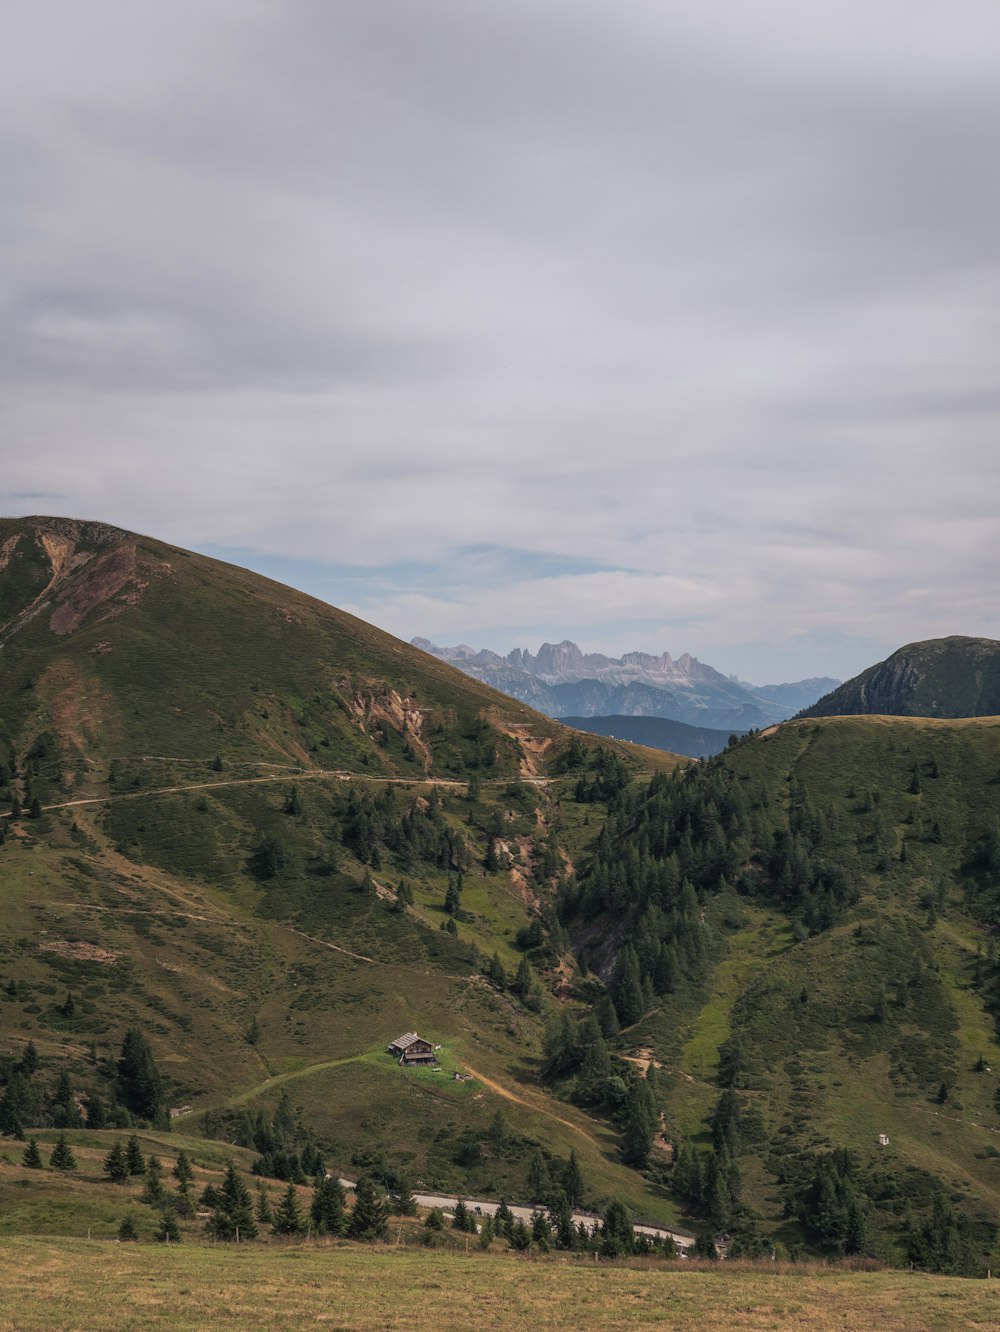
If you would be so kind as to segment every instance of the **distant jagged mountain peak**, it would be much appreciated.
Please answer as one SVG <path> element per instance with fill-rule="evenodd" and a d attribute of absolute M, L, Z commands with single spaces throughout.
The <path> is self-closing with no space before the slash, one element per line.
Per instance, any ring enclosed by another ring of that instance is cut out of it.
<path fill-rule="evenodd" d="M 989 638 L 956 636 L 910 643 L 803 709 L 801 715 L 807 717 L 868 714 L 950 718 L 1000 715 L 1000 642 Z"/>
<path fill-rule="evenodd" d="M 572 640 L 542 644 L 536 654 L 518 647 L 503 656 L 488 649 L 472 650 L 466 645 L 442 648 L 421 637 L 411 644 L 554 717 L 644 716 L 665 718 L 700 727 L 743 731 L 784 720 L 840 682 L 828 679 L 758 689 L 727 676 L 686 652 L 674 659 L 668 651 L 656 655 L 638 651 L 628 652 L 617 658 L 598 653 L 585 653 Z"/>

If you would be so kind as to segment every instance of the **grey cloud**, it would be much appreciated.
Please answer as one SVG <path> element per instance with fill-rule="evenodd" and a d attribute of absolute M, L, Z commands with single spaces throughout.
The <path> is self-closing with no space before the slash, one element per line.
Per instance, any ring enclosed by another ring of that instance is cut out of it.
<path fill-rule="evenodd" d="M 1000 13 L 992 3 L 845 4 L 825 9 L 785 0 L 599 4 L 596 0 L 385 0 L 177 1 L 157 10 L 117 0 L 14 6 L 0 91 L 4 277 L 0 285 L 0 362 L 5 390 L 0 439 L 12 491 L 58 491 L 67 507 L 181 539 L 371 566 L 412 557 L 441 565 L 424 599 L 374 600 L 368 612 L 403 633 L 435 631 L 455 610 L 496 626 L 514 615 L 517 598 L 497 590 L 492 611 L 450 580 L 461 550 L 480 543 L 601 562 L 608 578 L 520 581 L 516 596 L 555 616 L 562 603 L 604 625 L 649 594 L 664 625 L 702 599 L 715 626 L 697 632 L 719 645 L 835 624 L 874 636 L 880 619 L 913 637 L 962 608 L 972 632 L 995 630 L 996 439 L 1000 416 L 1000 179 L 994 169 Z"/>

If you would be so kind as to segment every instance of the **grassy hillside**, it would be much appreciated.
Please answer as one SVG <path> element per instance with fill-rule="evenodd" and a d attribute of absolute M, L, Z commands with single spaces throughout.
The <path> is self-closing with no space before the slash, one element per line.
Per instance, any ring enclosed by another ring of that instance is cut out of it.
<path fill-rule="evenodd" d="M 319 1321 L 355 1332 L 399 1328 L 460 1332 L 470 1326 L 514 1332 L 544 1327 L 552 1332 L 578 1332 L 583 1309 L 587 1326 L 618 1330 L 667 1325 L 679 1329 L 727 1328 L 736 1332 L 802 1324 L 819 1330 L 878 1326 L 896 1332 L 994 1327 L 1000 1314 L 995 1283 L 904 1273 L 851 1271 L 795 1265 L 767 1269 L 685 1264 L 662 1269 L 632 1265 L 515 1261 L 504 1256 L 384 1249 L 375 1253 L 355 1246 L 295 1245 L 259 1248 L 123 1245 L 81 1241 L 20 1239 L 5 1247 L 5 1270 L 0 1282 L 0 1328 L 23 1328 L 23 1309 L 30 1304 L 35 1329 L 97 1325 L 108 1328 L 235 1329 L 252 1324 L 286 1329 L 313 1328 Z"/>
<path fill-rule="evenodd" d="M 601 820 L 601 807 L 561 803 L 575 781 L 671 767 L 677 759 L 583 738 L 352 617 L 248 572 L 100 525 L 55 519 L 0 523 L 0 896 L 0 1002 L 7 1080 L 32 1040 L 42 1060 L 24 1092 L 24 1124 L 53 1122 L 57 1078 L 65 1071 L 77 1101 L 114 1094 L 114 1066 L 125 1029 L 146 1033 L 176 1122 L 250 1142 L 255 1124 L 287 1094 L 304 1133 L 320 1135 L 331 1160 L 347 1171 L 371 1150 L 388 1152 L 429 1187 L 524 1194 L 528 1159 L 535 1150 L 554 1162 L 578 1150 L 593 1199 L 620 1194 L 648 1215 L 674 1215 L 666 1195 L 620 1163 L 617 1131 L 579 1111 L 551 1105 L 537 1081 L 547 985 L 557 987 L 564 963 L 557 949 L 534 950 L 530 990 L 513 982 L 525 952 L 517 933 L 540 924 L 556 885 Z M 413 1027 L 443 1043 L 446 1067 L 469 1066 L 484 1081 L 408 1076 L 384 1051 L 389 1039 Z M 510 986 L 486 980 L 482 964 L 493 956 L 510 974 Z M 499 1111 L 512 1125 L 501 1147 L 486 1141 Z"/>
<path fill-rule="evenodd" d="M 852 1191 L 863 1197 L 868 1249 L 899 1260 L 913 1219 L 938 1191 L 965 1216 L 983 1252 L 992 1245 L 1000 1209 L 1000 1054 L 996 1026 L 997 815 L 1000 804 L 1000 722 L 839 718 L 791 723 L 742 742 L 699 770 L 621 796 L 602 848 L 563 917 L 575 937 L 606 937 L 615 922 L 619 962 L 606 966 L 620 1021 L 628 1000 L 621 959 L 631 946 L 641 986 L 639 1010 L 610 1045 L 660 1063 L 667 1134 L 678 1148 L 714 1169 L 719 1153 L 736 1167 L 732 1193 L 708 1183 L 679 1185 L 677 1167 L 663 1173 L 688 1199 L 689 1215 L 736 1227 L 754 1217 L 787 1243 L 824 1241 L 804 1220 L 807 1192 L 824 1155 L 842 1147 L 854 1154 Z M 667 938 L 669 974 L 664 980 L 660 938 Z M 651 1170 L 666 1158 L 653 1148 Z"/>
<path fill-rule="evenodd" d="M 832 1255 L 846 1250 L 958 1272 L 980 1269 L 994 1248 L 1000 1215 L 996 923 L 1000 910 L 1000 724 L 863 717 L 794 722 L 747 739 L 701 765 L 573 733 L 352 618 L 243 571 L 97 525 L 29 519 L 0 529 L 0 831 L 0 1128 L 57 1128 L 98 1097 L 115 1123 L 128 1123 L 128 1094 L 115 1070 L 124 1032 L 141 1031 L 163 1079 L 155 1114 L 184 1134 L 294 1155 L 316 1144 L 342 1173 L 404 1171 L 423 1187 L 520 1200 L 557 1196 L 570 1153 L 576 1153 L 591 1205 L 619 1196 L 643 1217 L 729 1236 L 735 1252 L 768 1253 L 773 1243 Z M 411 1028 L 442 1044 L 442 1073 L 407 1073 L 384 1052 L 388 1041 Z"/>

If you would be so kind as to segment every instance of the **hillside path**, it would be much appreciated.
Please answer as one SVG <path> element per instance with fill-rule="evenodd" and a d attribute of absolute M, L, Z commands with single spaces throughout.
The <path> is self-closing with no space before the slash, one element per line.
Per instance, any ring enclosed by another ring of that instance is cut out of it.
<path fill-rule="evenodd" d="M 539 1100 L 527 1100 L 475 1069 L 463 1059 L 462 1067 L 477 1080 L 496 1094 L 509 1101 L 534 1112 L 542 1114 L 579 1134 L 600 1152 L 601 1147 L 596 1138 L 583 1127 L 556 1114 Z"/>
<path fill-rule="evenodd" d="M 379 784 L 394 784 L 420 786 L 430 785 L 466 789 L 467 782 L 456 779 L 420 777 L 398 777 L 380 776 L 343 770 L 311 770 L 305 769 L 258 777 L 229 779 L 149 788 L 76 799 L 43 805 L 42 812 L 87 806 L 100 805 L 115 801 L 136 800 L 154 796 L 220 788 L 282 782 L 329 779 L 343 781 L 355 781 Z M 546 787 L 552 779 L 543 777 L 521 777 L 520 781 L 524 784 Z M 482 785 L 508 785 L 512 778 L 487 779 Z M 0 818 L 8 819 L 12 818 L 10 810 L 0 814 Z"/>

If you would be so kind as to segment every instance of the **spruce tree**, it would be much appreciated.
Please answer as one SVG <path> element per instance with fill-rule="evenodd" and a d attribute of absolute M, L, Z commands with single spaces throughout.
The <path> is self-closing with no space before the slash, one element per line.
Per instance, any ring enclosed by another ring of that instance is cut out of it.
<path fill-rule="evenodd" d="M 214 1191 L 215 1209 L 207 1224 L 208 1231 L 220 1240 L 248 1240 L 256 1238 L 258 1233 L 249 1190 L 231 1162 L 227 1166 L 222 1185 Z"/>
<path fill-rule="evenodd" d="M 505 1199 L 501 1200 L 500 1204 L 494 1216 L 494 1228 L 496 1233 L 510 1239 L 511 1230 L 514 1224 L 514 1216 Z"/>
<path fill-rule="evenodd" d="M 546 1161 L 537 1147 L 529 1160 L 527 1175 L 527 1186 L 530 1200 L 537 1203 L 546 1202 L 551 1188 L 551 1180 Z"/>
<path fill-rule="evenodd" d="M 545 1214 L 536 1210 L 531 1217 L 531 1234 L 532 1242 L 540 1252 L 548 1252 L 551 1246 L 551 1228 Z"/>
<path fill-rule="evenodd" d="M 34 1169 L 42 1169 L 44 1165 L 36 1139 L 33 1137 L 29 1139 L 22 1155 L 22 1166 Z"/>
<path fill-rule="evenodd" d="M 257 1185 L 257 1201 L 255 1207 L 255 1218 L 262 1225 L 270 1225 L 273 1221 L 273 1214 L 270 1204 L 269 1192 L 263 1181 L 259 1181 Z"/>
<path fill-rule="evenodd" d="M 584 1183 L 575 1150 L 571 1150 L 570 1155 L 562 1172 L 562 1184 L 570 1209 L 578 1207 L 582 1204 L 584 1193 Z"/>
<path fill-rule="evenodd" d="M 96 1093 L 88 1093 L 86 1100 L 86 1112 L 85 1125 L 87 1129 L 95 1130 L 107 1128 L 107 1113 L 103 1100 Z"/>
<path fill-rule="evenodd" d="M 162 1180 L 163 1173 L 161 1164 L 157 1157 L 151 1154 L 146 1163 L 143 1188 L 141 1196 L 143 1202 L 153 1205 L 160 1203 L 164 1195 Z"/>
<path fill-rule="evenodd" d="M 450 877 L 444 903 L 444 909 L 448 915 L 453 916 L 457 915 L 460 909 L 461 903 L 460 893 L 456 881 Z"/>
<path fill-rule="evenodd" d="M 77 1165 L 75 1157 L 64 1133 L 60 1133 L 53 1148 L 50 1160 L 51 1166 L 55 1169 L 63 1171 L 71 1171 L 76 1169 Z"/>
<path fill-rule="evenodd" d="M 400 1173 L 393 1199 L 393 1208 L 396 1214 L 402 1216 L 412 1216 L 416 1214 L 416 1206 L 408 1176 Z"/>
<path fill-rule="evenodd" d="M 145 1174 L 146 1168 L 146 1163 L 142 1154 L 141 1146 L 137 1137 L 133 1132 L 128 1138 L 125 1150 L 126 1165 L 130 1176 L 141 1176 Z"/>
<path fill-rule="evenodd" d="M 316 1232 L 338 1236 L 343 1235 L 346 1227 L 346 1221 L 344 1191 L 338 1179 L 331 1177 L 323 1177 L 317 1180 L 310 1208 L 310 1213 Z"/>
<path fill-rule="evenodd" d="M 613 1200 L 605 1211 L 601 1237 L 601 1254 L 610 1257 L 618 1257 L 633 1253 L 635 1245 L 635 1237 L 631 1220 L 623 1204 L 617 1200 Z"/>
<path fill-rule="evenodd" d="M 112 1182 L 121 1184 L 126 1182 L 129 1177 L 129 1170 L 125 1151 L 120 1140 L 116 1138 L 104 1159 L 103 1170 Z"/>
<path fill-rule="evenodd" d="M 355 1202 L 348 1225 L 348 1236 L 353 1239 L 364 1240 L 388 1239 L 388 1226 L 385 1206 L 377 1194 L 374 1183 L 369 1176 L 362 1176 L 355 1186 Z"/>
<path fill-rule="evenodd" d="M 463 1199 L 459 1198 L 453 1212 L 452 1228 L 459 1231 L 468 1231 L 468 1226 L 469 1214 Z"/>
<path fill-rule="evenodd" d="M 193 1170 L 191 1162 L 185 1151 L 181 1149 L 178 1154 L 172 1173 L 177 1180 L 180 1190 L 187 1191 L 193 1180 Z"/>
<path fill-rule="evenodd" d="M 180 1243 L 181 1235 L 177 1220 L 176 1214 L 172 1206 L 165 1206 L 161 1214 L 161 1221 L 155 1237 L 159 1242 L 168 1243 Z"/>
<path fill-rule="evenodd" d="M 118 1100 L 133 1114 L 158 1126 L 169 1127 L 163 1100 L 164 1094 L 163 1081 L 155 1063 L 149 1044 L 138 1028 L 131 1028 L 125 1034 L 117 1067 L 117 1082 L 116 1087 Z"/>
<path fill-rule="evenodd" d="M 635 1080 L 629 1090 L 626 1105 L 626 1118 L 623 1138 L 622 1155 L 625 1163 L 641 1169 L 647 1165 L 655 1129 L 655 1113 L 652 1107 L 648 1088 L 642 1080 Z"/>
<path fill-rule="evenodd" d="M 629 944 L 623 951 L 619 961 L 617 982 L 615 986 L 614 1003 L 622 1024 L 626 1026 L 632 1025 L 642 1017 L 644 1010 L 644 998 L 637 955 L 633 947 Z"/>
<path fill-rule="evenodd" d="M 297 1235 L 303 1233 L 306 1227 L 298 1200 L 297 1190 L 295 1184 L 289 1183 L 275 1213 L 272 1229 L 272 1234 L 281 1235 Z"/>
<path fill-rule="evenodd" d="M 56 1127 L 63 1128 L 75 1128 L 82 1127 L 83 1123 L 74 1095 L 71 1081 L 67 1072 L 63 1070 L 60 1074 L 52 1099 L 53 1115 L 53 1121 Z"/>
<path fill-rule="evenodd" d="M 118 1228 L 117 1237 L 119 1241 L 126 1242 L 136 1241 L 138 1236 L 134 1222 L 130 1215 L 126 1215 L 121 1221 Z"/>
<path fill-rule="evenodd" d="M 20 1062 L 21 1071 L 29 1078 L 37 1071 L 40 1061 L 36 1045 L 33 1040 L 29 1039 L 23 1052 Z"/>

